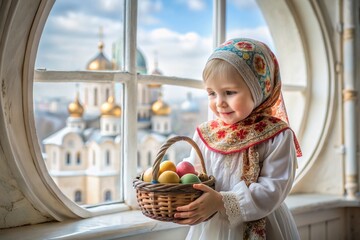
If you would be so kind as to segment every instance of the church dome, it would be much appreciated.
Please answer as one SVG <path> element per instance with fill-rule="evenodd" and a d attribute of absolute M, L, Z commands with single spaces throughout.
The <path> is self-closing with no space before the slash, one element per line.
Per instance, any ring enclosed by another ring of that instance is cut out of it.
<path fill-rule="evenodd" d="M 114 61 L 114 64 L 117 68 L 122 69 L 123 66 L 124 68 L 123 58 L 125 54 L 123 50 L 123 44 L 122 40 L 117 40 L 113 45 L 112 50 L 113 51 L 112 53 Z M 143 54 L 139 49 L 136 49 L 136 61 L 137 73 L 142 74 L 147 74 L 147 63 Z"/>
<path fill-rule="evenodd" d="M 113 69 L 113 65 L 112 62 L 107 59 L 103 53 L 104 44 L 101 40 L 98 45 L 99 52 L 97 56 L 88 62 L 86 69 L 89 70 L 111 70 Z"/>
<path fill-rule="evenodd" d="M 159 70 L 158 66 L 158 62 L 156 58 L 155 59 L 154 66 L 154 70 L 150 73 L 153 75 L 163 75 L 161 71 Z M 159 83 L 151 83 L 147 85 L 149 86 L 147 87 L 152 88 L 160 88 L 162 85 Z"/>
<path fill-rule="evenodd" d="M 101 107 L 101 115 L 104 116 L 111 116 L 120 117 L 121 115 L 121 107 L 117 105 L 116 104 L 113 96 L 110 96 L 107 101 L 108 102 L 103 103 Z"/>
<path fill-rule="evenodd" d="M 153 75 L 163 75 L 161 71 L 157 68 L 156 68 L 150 73 Z"/>
<path fill-rule="evenodd" d="M 153 113 L 156 115 L 169 115 L 171 112 L 171 107 L 162 100 L 162 96 L 160 96 L 158 100 L 153 103 L 152 108 L 151 108 Z"/>
<path fill-rule="evenodd" d="M 84 109 L 80 102 L 79 101 L 78 95 L 77 95 L 74 102 L 71 102 L 68 106 L 68 111 L 71 117 L 82 117 L 83 113 L 84 113 Z"/>
<path fill-rule="evenodd" d="M 162 85 L 159 83 L 151 83 L 146 85 L 150 88 L 160 88 Z"/>
<path fill-rule="evenodd" d="M 146 61 L 144 56 L 141 51 L 137 49 L 136 54 L 136 61 L 138 73 L 143 74 L 147 74 L 147 70 Z"/>
<path fill-rule="evenodd" d="M 182 112 L 191 113 L 198 113 L 200 110 L 198 104 L 192 99 L 192 95 L 189 91 L 187 94 L 187 100 L 182 103 L 181 106 L 181 110 Z"/>
<path fill-rule="evenodd" d="M 118 117 L 120 117 L 122 112 L 122 110 L 120 106 L 117 105 L 116 104 L 112 110 L 112 115 Z"/>

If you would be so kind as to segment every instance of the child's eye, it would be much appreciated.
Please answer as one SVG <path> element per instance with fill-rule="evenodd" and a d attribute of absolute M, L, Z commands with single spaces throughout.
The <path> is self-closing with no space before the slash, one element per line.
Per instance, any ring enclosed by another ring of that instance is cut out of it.
<path fill-rule="evenodd" d="M 236 91 L 226 91 L 226 95 L 233 95 L 237 93 Z"/>
<path fill-rule="evenodd" d="M 208 96 L 215 96 L 215 92 L 208 92 Z"/>

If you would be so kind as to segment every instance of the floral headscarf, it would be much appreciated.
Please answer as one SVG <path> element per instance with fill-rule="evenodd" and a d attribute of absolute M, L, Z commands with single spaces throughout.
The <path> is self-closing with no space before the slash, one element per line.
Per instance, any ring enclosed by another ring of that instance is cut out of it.
<path fill-rule="evenodd" d="M 231 154 L 237 152 L 243 152 L 242 174 L 241 178 L 248 186 L 253 183 L 257 182 L 261 169 L 259 155 L 256 149 L 256 145 L 270 139 L 289 128 L 288 119 L 281 92 L 281 82 L 279 68 L 277 60 L 272 51 L 263 43 L 252 39 L 240 38 L 230 40 L 219 46 L 209 58 L 208 61 L 215 59 L 221 59 L 232 65 L 239 73 L 242 77 L 247 85 L 251 93 L 256 107 L 248 117 L 234 124 L 229 125 L 218 119 L 201 124 L 197 129 L 200 137 L 209 149 L 224 154 Z M 258 220 L 246 223 L 244 230 L 244 239 L 266 239 L 265 228 L 266 220 L 263 218 Z M 294 140 L 297 156 L 301 156 L 301 150 L 294 134 Z"/>
<path fill-rule="evenodd" d="M 202 139 L 208 147 L 214 151 L 224 154 L 229 154 L 243 150 L 267 140 L 275 136 L 281 132 L 289 128 L 288 119 L 281 92 L 281 82 L 279 68 L 277 60 L 275 56 L 269 48 L 263 43 L 255 40 L 243 38 L 229 40 L 214 50 L 214 53 L 209 57 L 208 61 L 215 59 L 221 59 L 229 63 L 237 70 L 244 80 L 249 88 L 255 104 L 255 108 L 250 116 L 243 120 L 230 126 L 218 119 L 202 124 L 197 129 Z M 301 150 L 295 137 L 294 145 L 296 146 L 297 156 L 301 156 Z"/>

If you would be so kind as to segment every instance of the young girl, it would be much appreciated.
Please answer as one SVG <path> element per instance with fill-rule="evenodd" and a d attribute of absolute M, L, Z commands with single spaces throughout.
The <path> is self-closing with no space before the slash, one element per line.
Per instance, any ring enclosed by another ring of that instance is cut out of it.
<path fill-rule="evenodd" d="M 175 216 L 178 224 L 192 225 L 186 239 L 220 240 L 225 239 L 262 239 L 289 240 L 300 239 L 293 219 L 289 211 L 283 202 L 290 190 L 293 182 L 297 163 L 296 157 L 301 155 L 300 149 L 293 132 L 289 127 L 286 112 L 282 100 L 279 67 L 275 56 L 265 44 L 251 39 L 233 39 L 226 42 L 216 49 L 208 60 L 203 73 L 203 77 L 209 100 L 209 106 L 217 118 L 202 124 L 197 128 L 194 139 L 203 153 L 208 173 L 216 178 L 216 191 L 202 184 L 194 184 L 194 188 L 203 191 L 203 195 L 192 203 L 177 208 L 178 212 Z M 196 157 L 193 151 L 189 160 L 196 163 Z"/>

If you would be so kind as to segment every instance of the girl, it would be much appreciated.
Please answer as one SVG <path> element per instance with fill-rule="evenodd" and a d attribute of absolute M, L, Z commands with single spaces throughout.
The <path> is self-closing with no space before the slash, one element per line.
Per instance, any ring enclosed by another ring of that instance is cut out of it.
<path fill-rule="evenodd" d="M 279 67 L 275 56 L 265 44 L 251 39 L 233 39 L 226 42 L 216 49 L 208 60 L 203 73 L 203 77 L 209 100 L 209 106 L 217 118 L 202 124 L 197 128 L 194 139 L 203 153 L 208 173 L 216 178 L 216 191 L 202 184 L 194 184 L 194 188 L 204 191 L 202 196 L 190 204 L 177 208 L 178 212 L 175 216 L 179 224 L 192 225 L 188 234 L 187 239 L 219 240 L 224 239 L 280 239 L 289 240 L 300 239 L 291 214 L 283 202 L 291 188 L 296 168 L 296 156 L 301 156 L 301 152 L 293 132 L 289 127 L 286 112 L 282 100 Z M 196 161 L 196 157 L 193 151 L 189 161 Z"/>

